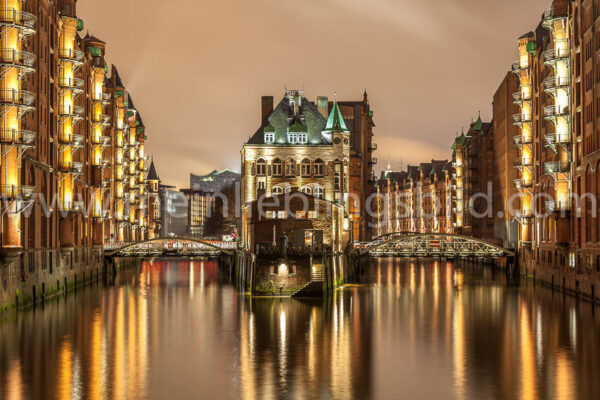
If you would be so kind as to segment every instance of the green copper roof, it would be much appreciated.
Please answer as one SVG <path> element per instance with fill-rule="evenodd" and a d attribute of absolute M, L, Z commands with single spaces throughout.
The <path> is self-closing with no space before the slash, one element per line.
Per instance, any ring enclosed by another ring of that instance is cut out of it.
<path fill-rule="evenodd" d="M 535 55 L 537 53 L 537 49 L 536 42 L 534 41 L 529 41 L 531 42 L 527 43 L 526 50 L 528 52 Z"/>
<path fill-rule="evenodd" d="M 300 124 L 299 122 L 295 122 L 294 124 L 289 126 L 288 130 L 289 132 L 302 133 L 306 133 L 308 132 L 308 128 L 304 125 Z"/>
<path fill-rule="evenodd" d="M 117 97 L 123 96 L 124 92 L 121 90 L 115 90 L 115 98 L 119 98 Z"/>
<path fill-rule="evenodd" d="M 276 129 L 270 124 L 264 128 L 264 132 L 273 133 L 271 132 L 276 132 Z"/>
<path fill-rule="evenodd" d="M 349 132 L 346 125 L 336 99 L 334 101 L 333 107 L 328 119 L 327 124 L 324 130 L 328 131 Z"/>
<path fill-rule="evenodd" d="M 77 22 L 77 31 L 82 31 L 84 28 L 84 21 L 82 19 L 78 19 Z"/>
<path fill-rule="evenodd" d="M 92 55 L 92 56 L 96 57 L 100 57 L 102 53 L 101 49 L 97 47 L 93 46 L 91 46 L 87 48 L 89 49 L 89 50 Z"/>
<path fill-rule="evenodd" d="M 481 131 L 482 129 L 483 123 L 481 119 L 481 117 L 479 114 L 478 120 L 473 124 L 472 129 L 475 131 Z"/>

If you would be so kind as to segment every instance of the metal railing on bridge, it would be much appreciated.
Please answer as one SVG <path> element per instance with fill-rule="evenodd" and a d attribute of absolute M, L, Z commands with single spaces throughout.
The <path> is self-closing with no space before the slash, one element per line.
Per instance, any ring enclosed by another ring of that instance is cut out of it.
<path fill-rule="evenodd" d="M 356 250 L 362 255 L 368 254 L 376 257 L 387 256 L 410 257 L 436 257 L 459 258 L 467 258 L 471 257 L 484 258 L 513 257 L 514 253 L 510 251 L 491 243 L 471 237 L 448 234 L 441 234 L 399 233 L 397 234 L 390 234 L 376 238 L 373 242 L 360 244 Z"/>
<path fill-rule="evenodd" d="M 163 256 L 167 257 L 180 256 L 184 257 L 203 256 L 216 256 L 222 254 L 232 255 L 237 248 L 237 242 L 229 242 L 191 238 L 169 237 L 167 238 L 158 238 L 136 243 L 123 242 L 107 243 L 104 246 L 105 255 L 113 257 L 158 257 Z"/>

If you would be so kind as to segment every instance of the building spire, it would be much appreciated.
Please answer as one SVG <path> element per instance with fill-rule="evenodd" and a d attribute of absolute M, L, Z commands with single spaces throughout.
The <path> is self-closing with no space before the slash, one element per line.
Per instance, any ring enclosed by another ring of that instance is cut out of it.
<path fill-rule="evenodd" d="M 334 103 L 325 128 L 324 131 L 327 132 L 334 132 L 332 131 L 349 133 L 349 131 L 344 120 L 340 109 L 337 102 L 337 92 L 334 92 Z"/>

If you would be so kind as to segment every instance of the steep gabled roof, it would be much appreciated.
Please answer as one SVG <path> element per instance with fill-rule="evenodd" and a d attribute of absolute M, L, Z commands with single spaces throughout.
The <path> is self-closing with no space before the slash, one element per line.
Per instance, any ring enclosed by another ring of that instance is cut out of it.
<path fill-rule="evenodd" d="M 334 101 L 333 107 L 330 114 L 324 131 L 331 132 L 344 132 L 348 133 L 349 131 L 347 127 L 340 109 L 337 102 L 337 97 Z"/>
<path fill-rule="evenodd" d="M 117 68 L 115 67 L 117 66 L 112 65 L 112 70 L 115 75 L 115 83 L 117 87 L 119 87 L 123 88 L 124 86 L 121 78 Z"/>
<path fill-rule="evenodd" d="M 154 165 L 153 159 L 152 159 L 147 177 L 148 180 L 160 180 Z"/>

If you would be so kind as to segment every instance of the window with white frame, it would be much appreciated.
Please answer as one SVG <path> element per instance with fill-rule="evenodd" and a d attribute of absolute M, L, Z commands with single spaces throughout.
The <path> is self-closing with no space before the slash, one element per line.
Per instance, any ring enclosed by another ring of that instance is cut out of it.
<path fill-rule="evenodd" d="M 272 132 L 266 132 L 264 135 L 264 140 L 266 144 L 270 144 L 274 143 L 275 138 L 275 134 Z"/>
<path fill-rule="evenodd" d="M 323 175 L 323 161 L 319 159 L 317 159 L 314 164 L 314 176 L 318 177 L 322 177 Z"/>
<path fill-rule="evenodd" d="M 292 159 L 288 160 L 287 160 L 285 164 L 285 175 L 289 177 L 295 176 L 295 172 L 296 170 L 295 165 L 295 161 Z"/>
<path fill-rule="evenodd" d="M 306 159 L 305 158 L 302 162 L 302 176 L 305 177 L 310 177 L 311 175 L 311 164 L 310 160 Z"/>
<path fill-rule="evenodd" d="M 306 186 L 302 187 L 300 191 L 305 194 L 307 195 L 311 195 L 312 193 L 312 189 L 310 187 Z"/>
<path fill-rule="evenodd" d="M 324 197 L 324 190 L 322 187 L 318 186 L 316 186 L 313 191 L 314 198 L 315 197 L 321 199 L 325 198 Z"/>
<path fill-rule="evenodd" d="M 278 158 L 273 161 L 273 175 L 276 176 L 282 176 L 282 161 Z"/>
<path fill-rule="evenodd" d="M 275 186 L 274 188 L 273 186 L 272 193 L 274 195 L 278 195 L 283 194 L 283 188 L 280 186 Z"/>
<path fill-rule="evenodd" d="M 264 159 L 259 159 L 256 163 L 256 175 L 261 176 L 266 176 L 266 163 Z"/>

